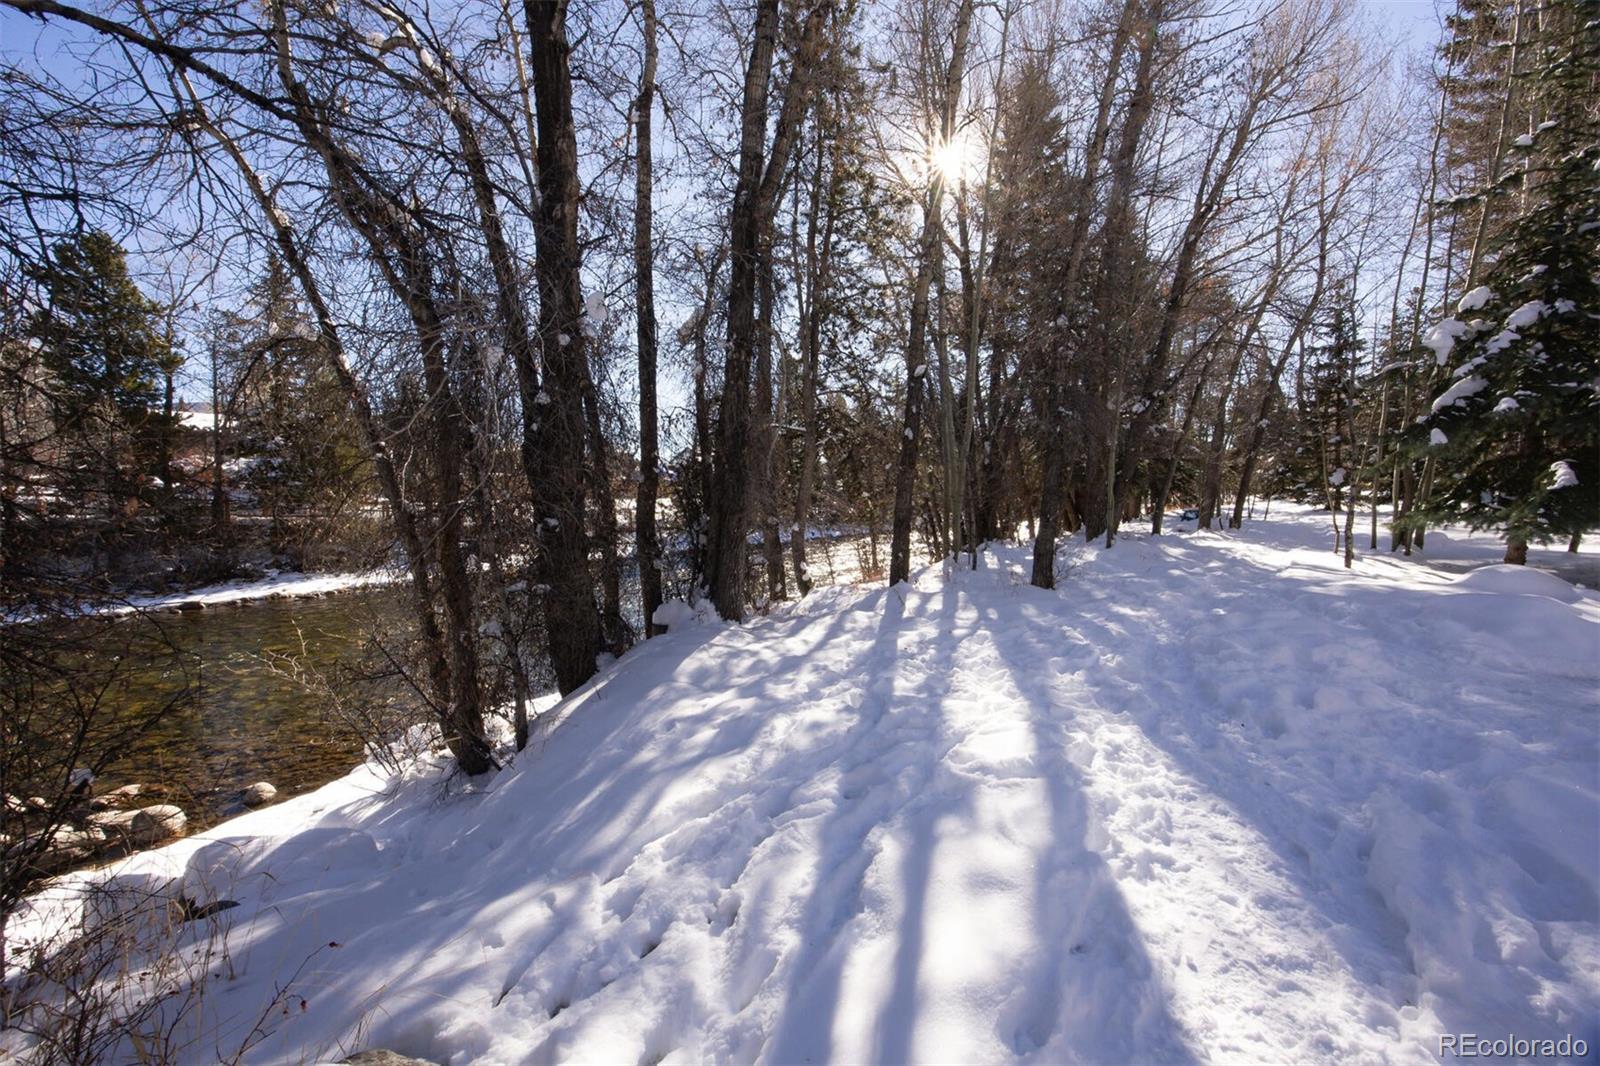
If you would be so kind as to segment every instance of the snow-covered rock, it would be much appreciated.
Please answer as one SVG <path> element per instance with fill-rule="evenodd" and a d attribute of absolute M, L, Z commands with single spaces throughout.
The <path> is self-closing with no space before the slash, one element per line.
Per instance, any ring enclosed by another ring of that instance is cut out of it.
<path fill-rule="evenodd" d="M 48 833 L 43 831 L 27 835 L 15 843 L 8 843 L 5 856 L 6 864 L 18 863 L 18 869 L 25 869 L 32 875 L 47 876 L 87 861 L 106 844 L 106 833 L 98 826 L 90 824 L 82 827 L 61 826 Z"/>
<path fill-rule="evenodd" d="M 435 1066 L 426 1060 L 403 1055 L 387 1049 L 370 1049 L 348 1057 L 341 1060 L 341 1066 Z"/>
<path fill-rule="evenodd" d="M 261 781 L 252 784 L 243 789 L 239 799 L 245 806 L 255 808 L 272 802 L 278 797 L 278 791 L 270 782 Z"/>
<path fill-rule="evenodd" d="M 677 625 L 688 624 L 694 620 L 694 611 L 687 602 L 679 599 L 662 602 L 653 612 L 651 620 L 655 625 L 671 627 Z"/>
<path fill-rule="evenodd" d="M 145 785 L 136 783 L 121 786 L 110 790 L 94 798 L 91 802 L 91 806 L 96 809 L 118 808 L 133 803 L 147 790 Z"/>
<path fill-rule="evenodd" d="M 671 628 L 694 624 L 708 624 L 720 621 L 715 609 L 711 603 L 703 598 L 692 605 L 681 599 L 667 600 L 657 607 L 652 617 L 654 624 Z"/>
<path fill-rule="evenodd" d="M 1577 602 L 1582 598 L 1581 593 L 1568 582 L 1559 577 L 1525 565 L 1497 564 L 1477 568 L 1461 576 L 1455 583 L 1456 588 L 1515 595 L 1530 595 L 1541 596 L 1567 603 Z"/>
<path fill-rule="evenodd" d="M 132 834 L 132 824 L 138 812 L 131 810 L 106 810 L 90 814 L 87 820 L 89 824 L 94 826 L 107 836 L 123 840 L 130 838 Z"/>
<path fill-rule="evenodd" d="M 145 846 L 161 842 L 182 834 L 187 826 L 187 817 L 180 807 L 168 804 L 158 804 L 133 811 L 128 826 L 128 835 L 130 842 L 137 846 Z"/>

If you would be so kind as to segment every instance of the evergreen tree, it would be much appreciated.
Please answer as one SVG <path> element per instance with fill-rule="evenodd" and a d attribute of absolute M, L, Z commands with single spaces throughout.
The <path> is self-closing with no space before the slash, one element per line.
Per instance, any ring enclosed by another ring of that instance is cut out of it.
<path fill-rule="evenodd" d="M 241 484 L 268 521 L 269 551 L 291 566 L 305 566 L 307 551 L 329 535 L 325 525 L 338 519 L 342 501 L 350 495 L 365 465 L 355 430 L 315 328 L 281 262 L 274 257 L 262 277 L 252 285 L 243 308 L 223 316 L 219 327 L 233 364 L 224 413 L 240 463 Z"/>
<path fill-rule="evenodd" d="M 1440 365 L 1455 364 L 1449 378 L 1416 431 L 1416 446 L 1431 449 L 1439 468 L 1431 498 L 1417 517 L 1503 530 L 1508 544 L 1506 562 L 1524 563 L 1528 545 L 1575 534 L 1600 524 L 1600 212 L 1600 125 L 1591 106 L 1600 70 L 1600 29 L 1585 16 L 1583 0 L 1556 0 L 1550 7 L 1529 73 L 1543 119 L 1534 130 L 1517 138 L 1525 210 L 1507 229 L 1483 283 L 1460 299 L 1459 316 L 1442 321 L 1427 340 Z"/>
<path fill-rule="evenodd" d="M 56 245 L 49 260 L 32 269 L 32 278 L 42 292 L 45 305 L 32 316 L 27 334 L 39 347 L 42 363 L 51 379 L 48 391 L 58 439 L 56 461 L 61 468 L 63 489 L 81 503 L 99 496 L 107 519 L 108 547 L 115 549 L 139 509 L 141 499 L 165 452 L 163 443 L 173 431 L 173 419 L 161 411 L 162 382 L 174 372 L 180 360 L 165 327 L 163 309 L 142 293 L 128 273 L 124 249 L 104 232 L 90 232 Z"/>
<path fill-rule="evenodd" d="M 1361 475 L 1357 441 L 1353 439 L 1352 412 L 1357 371 L 1366 344 L 1359 338 L 1353 286 L 1343 285 L 1322 326 L 1323 343 L 1311 349 L 1304 376 L 1300 440 L 1289 464 L 1304 497 L 1336 512 L 1343 508 L 1347 489 Z"/>
<path fill-rule="evenodd" d="M 1513 43 L 1527 35 L 1523 25 L 1532 26 L 1532 17 L 1517 18 L 1517 0 L 1457 0 L 1455 8 L 1445 19 L 1445 37 L 1439 49 L 1443 64 L 1439 86 L 1449 94 L 1449 108 L 1442 118 L 1440 160 L 1444 173 L 1444 187 L 1464 193 L 1460 207 L 1449 220 L 1459 258 L 1468 259 L 1480 222 L 1488 239 L 1498 239 L 1516 212 L 1515 197 L 1504 194 L 1513 190 L 1497 188 L 1497 179 L 1504 174 L 1505 155 L 1499 140 L 1503 113 L 1509 130 L 1514 133 L 1529 103 L 1518 78 L 1508 76 L 1514 59 L 1521 69 L 1527 70 L 1526 48 L 1520 61 Z"/>

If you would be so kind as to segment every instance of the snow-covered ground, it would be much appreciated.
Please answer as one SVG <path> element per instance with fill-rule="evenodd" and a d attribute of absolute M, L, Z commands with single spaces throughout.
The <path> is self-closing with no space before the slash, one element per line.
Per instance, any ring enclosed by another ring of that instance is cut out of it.
<path fill-rule="evenodd" d="M 1278 504 L 1243 533 L 1125 537 L 1115 549 L 1065 548 L 1056 592 L 1029 587 L 1023 549 L 997 549 L 979 572 L 925 570 L 909 588 L 828 589 L 743 627 L 691 622 L 636 649 L 549 715 L 532 749 L 493 778 L 467 783 L 426 762 L 395 780 L 368 766 L 327 787 L 94 875 L 144 889 L 241 903 L 187 929 L 195 941 L 227 930 L 230 963 L 202 1000 L 206 1049 L 234 1049 L 275 1002 L 249 1061 L 296 1063 L 379 1045 L 440 1062 L 1433 1062 L 1442 1034 L 1600 1039 L 1600 597 L 1539 571 L 1490 568 L 1461 576 L 1383 555 L 1346 572 L 1329 549 L 1326 516 Z M 73 910 L 81 875 L 52 891 L 13 934 Z"/>
<path fill-rule="evenodd" d="M 208 432 L 216 428 L 217 416 L 210 411 L 183 410 L 176 413 L 179 423 L 185 427 Z"/>
<path fill-rule="evenodd" d="M 258 599 L 318 596 L 357 588 L 394 583 L 400 577 L 392 570 L 375 570 L 359 572 L 325 574 L 273 573 L 261 579 L 232 581 L 208 585 L 182 592 L 153 595 L 132 595 L 108 602 L 75 604 L 55 613 L 59 615 L 119 615 L 145 611 L 201 608 L 218 606 Z M 0 617 L 0 623 L 12 623 L 36 620 L 40 616 L 33 612 L 12 614 Z"/>

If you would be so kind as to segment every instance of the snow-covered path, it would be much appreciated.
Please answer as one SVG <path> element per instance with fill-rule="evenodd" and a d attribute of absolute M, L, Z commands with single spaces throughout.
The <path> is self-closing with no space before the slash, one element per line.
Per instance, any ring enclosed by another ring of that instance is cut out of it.
<path fill-rule="evenodd" d="M 637 649 L 567 706 L 536 748 L 484 786 L 466 789 L 422 768 L 397 785 L 370 770 L 130 863 L 118 876 L 149 886 L 180 872 L 190 892 L 242 901 L 223 915 L 238 976 L 205 1000 L 211 1046 L 227 1052 L 281 981 L 307 1004 L 277 1021 L 248 1058 L 277 1063 L 378 1044 L 442 1062 L 1138 1062 L 1433 1061 L 1441 1033 L 1600 1038 L 1600 721 L 1600 598 L 1543 575 L 1482 572 L 1462 579 L 1385 557 L 1342 571 L 1314 515 L 1289 511 L 1242 534 L 1128 538 L 1112 550 L 1068 548 L 1059 591 L 1028 587 L 1023 551 L 999 549 L 978 573 L 926 571 L 911 588 L 827 591 L 748 626 L 690 625 Z"/>

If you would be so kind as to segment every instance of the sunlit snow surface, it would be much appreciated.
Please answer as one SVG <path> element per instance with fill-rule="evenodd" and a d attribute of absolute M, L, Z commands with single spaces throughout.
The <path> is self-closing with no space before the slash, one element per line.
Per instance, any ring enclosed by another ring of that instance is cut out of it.
<path fill-rule="evenodd" d="M 294 1009 L 273 1016 L 249 1061 L 302 1061 L 380 1045 L 441 1062 L 1431 1062 L 1441 1033 L 1600 1037 L 1600 806 L 1596 789 L 1600 598 L 1552 575 L 1506 568 L 1459 576 L 1379 553 L 1346 573 L 1331 550 L 1328 515 L 1277 505 L 1242 534 L 1127 536 L 1113 549 L 1065 547 L 1053 593 L 1029 586 L 1024 549 L 998 548 L 977 573 L 924 570 L 909 588 L 829 589 L 742 627 L 690 620 L 634 651 L 548 716 L 531 750 L 498 775 L 468 783 L 425 764 L 396 781 L 372 769 L 117 867 L 113 876 L 156 888 L 181 873 L 190 894 L 240 900 L 223 915 L 235 976 L 215 980 L 204 1001 L 205 1048 L 236 1047 L 277 987 L 290 982 Z M 1431 550 L 1489 560 L 1493 544 L 1428 534 Z"/>

